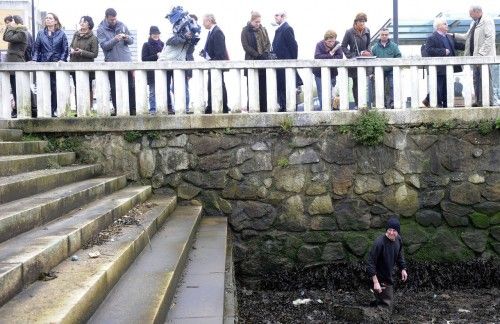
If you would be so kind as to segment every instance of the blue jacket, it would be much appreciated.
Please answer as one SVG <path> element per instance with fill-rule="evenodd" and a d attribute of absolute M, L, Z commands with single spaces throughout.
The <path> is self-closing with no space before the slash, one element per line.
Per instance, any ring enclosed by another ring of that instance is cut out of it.
<path fill-rule="evenodd" d="M 101 47 L 103 50 L 106 62 L 129 62 L 132 60 L 131 56 L 131 52 L 128 46 L 132 44 L 134 40 L 129 31 L 127 27 L 121 22 L 117 21 L 115 26 L 109 26 L 105 18 L 99 25 L 97 29 L 97 37 Z M 128 38 L 125 40 L 118 40 L 120 41 L 114 39 L 115 35 L 121 34 L 122 33 L 128 35 Z"/>
<path fill-rule="evenodd" d="M 228 54 L 225 41 L 225 36 L 221 29 L 216 25 L 213 29 L 210 34 L 207 38 L 204 50 L 211 60 L 229 60 Z"/>
<path fill-rule="evenodd" d="M 445 37 L 449 41 L 450 52 L 448 56 L 456 56 L 456 50 L 462 50 L 466 47 L 462 44 L 455 42 L 453 37 L 446 35 L 447 36 L 444 37 L 435 30 L 427 39 L 425 45 L 425 49 L 430 57 L 444 57 L 448 55 L 446 55 Z M 446 66 L 437 66 L 437 75 L 446 75 Z M 454 68 L 455 72 L 460 72 L 462 67 L 457 65 Z"/>
<path fill-rule="evenodd" d="M 38 32 L 35 43 L 33 49 L 33 60 L 39 62 L 49 62 L 66 61 L 69 53 L 68 46 L 68 41 L 66 36 L 64 32 L 60 29 L 56 30 L 49 36 L 47 28 Z"/>
<path fill-rule="evenodd" d="M 287 22 L 283 22 L 276 30 L 272 45 L 272 50 L 276 55 L 278 59 L 297 59 L 298 55 L 298 45 L 295 38 L 293 29 Z"/>

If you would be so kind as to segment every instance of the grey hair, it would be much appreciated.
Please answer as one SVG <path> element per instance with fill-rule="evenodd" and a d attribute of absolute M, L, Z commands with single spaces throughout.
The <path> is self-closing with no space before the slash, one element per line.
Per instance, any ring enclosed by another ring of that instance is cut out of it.
<path fill-rule="evenodd" d="M 214 15 L 212 14 L 206 14 L 205 13 L 204 18 L 208 20 L 213 24 L 216 24 L 216 20 Z"/>
<path fill-rule="evenodd" d="M 439 17 L 435 18 L 435 19 L 433 23 L 434 30 L 437 30 L 438 25 L 445 23 L 447 23 L 447 19 L 444 17 Z"/>
<path fill-rule="evenodd" d="M 478 12 L 482 12 L 482 7 L 478 5 L 473 5 L 470 7 L 470 11 Z"/>

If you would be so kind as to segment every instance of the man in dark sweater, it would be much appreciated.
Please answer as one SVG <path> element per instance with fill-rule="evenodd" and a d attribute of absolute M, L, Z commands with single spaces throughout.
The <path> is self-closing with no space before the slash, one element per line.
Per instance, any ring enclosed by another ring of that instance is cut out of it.
<path fill-rule="evenodd" d="M 369 254 L 367 272 L 373 283 L 373 289 L 376 301 L 372 304 L 386 306 L 392 308 L 393 304 L 393 286 L 394 284 L 392 276 L 394 265 L 397 264 L 401 272 L 401 277 L 403 281 L 407 280 L 406 264 L 404 259 L 403 252 L 402 240 L 399 235 L 400 231 L 400 224 L 398 219 L 393 217 L 389 219 L 386 228 L 386 233 L 378 237 L 375 241 Z"/>

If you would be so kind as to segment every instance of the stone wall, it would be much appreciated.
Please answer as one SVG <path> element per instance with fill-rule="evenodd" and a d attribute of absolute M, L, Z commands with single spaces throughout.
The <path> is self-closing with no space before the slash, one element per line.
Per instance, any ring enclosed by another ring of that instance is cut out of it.
<path fill-rule="evenodd" d="M 227 215 L 235 238 L 235 260 L 240 273 L 250 276 L 261 275 L 267 271 L 305 265 L 354 261 L 365 257 L 373 239 L 385 231 L 386 220 L 392 216 L 399 216 L 407 258 L 414 260 L 455 261 L 477 258 L 500 258 L 500 132 L 496 130 L 485 136 L 472 129 L 458 128 L 452 130 L 421 127 L 406 128 L 394 126 L 386 133 L 383 145 L 372 147 L 357 145 L 344 128 L 332 126 L 297 127 L 286 131 L 279 128 L 229 129 L 217 131 L 147 132 L 90 134 L 81 137 L 85 141 L 79 151 L 84 160 L 103 162 L 108 173 L 127 171 L 129 180 L 150 184 L 159 192 L 174 192 L 182 199 L 201 202 L 207 215 Z"/>

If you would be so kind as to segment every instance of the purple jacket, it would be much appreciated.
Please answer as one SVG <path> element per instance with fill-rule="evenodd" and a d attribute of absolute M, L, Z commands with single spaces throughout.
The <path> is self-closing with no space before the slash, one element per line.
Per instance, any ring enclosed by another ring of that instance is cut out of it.
<path fill-rule="evenodd" d="M 337 49 L 332 56 L 330 53 L 330 49 L 326 47 L 326 46 L 323 40 L 319 42 L 318 42 L 316 46 L 315 52 L 314 59 L 341 59 L 343 58 L 343 54 L 342 47 L 340 46 L 339 45 Z M 321 68 L 314 68 L 313 70 L 313 74 L 317 77 L 321 77 Z M 331 68 L 330 70 L 332 78 L 338 75 L 338 72 L 336 68 Z M 335 48 L 341 42 L 335 41 L 334 46 Z"/>

